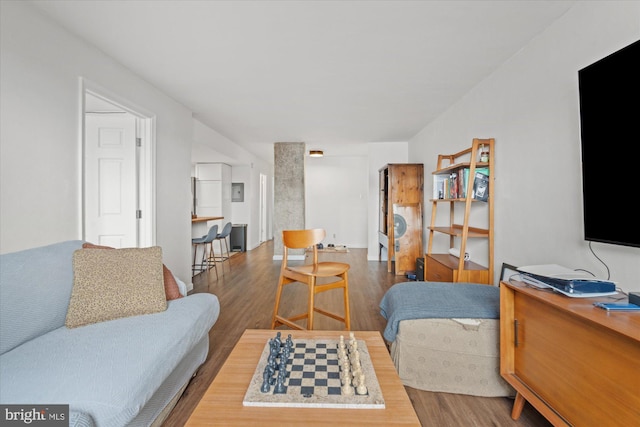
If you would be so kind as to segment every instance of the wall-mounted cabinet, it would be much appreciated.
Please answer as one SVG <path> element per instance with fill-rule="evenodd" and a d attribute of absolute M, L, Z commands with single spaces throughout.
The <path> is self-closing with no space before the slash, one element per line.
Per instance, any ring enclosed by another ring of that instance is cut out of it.
<path fill-rule="evenodd" d="M 196 188 L 195 199 L 196 215 L 200 217 L 205 216 L 220 216 L 224 217 L 223 223 L 231 221 L 231 200 L 232 196 L 231 185 L 231 166 L 221 163 L 197 163 L 195 167 L 196 179 Z"/>
<path fill-rule="evenodd" d="M 423 164 L 388 164 L 379 170 L 379 222 L 378 226 L 379 246 L 379 261 L 384 247 L 387 251 L 387 270 L 400 276 L 416 269 L 416 259 L 423 254 L 422 232 L 424 171 Z"/>

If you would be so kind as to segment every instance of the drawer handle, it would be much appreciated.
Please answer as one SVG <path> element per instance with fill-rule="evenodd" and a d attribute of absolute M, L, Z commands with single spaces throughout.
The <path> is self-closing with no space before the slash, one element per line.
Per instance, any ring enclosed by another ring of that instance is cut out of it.
<path fill-rule="evenodd" d="M 519 346 L 519 338 L 518 329 L 519 323 L 517 319 L 514 319 L 514 346 L 517 347 Z"/>

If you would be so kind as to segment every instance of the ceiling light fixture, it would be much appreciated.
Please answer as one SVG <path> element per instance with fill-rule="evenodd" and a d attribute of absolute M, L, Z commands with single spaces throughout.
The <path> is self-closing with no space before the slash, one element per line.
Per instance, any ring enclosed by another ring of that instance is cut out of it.
<path fill-rule="evenodd" d="M 309 156 L 312 157 L 323 157 L 324 154 L 322 150 L 310 150 L 309 152 Z"/>

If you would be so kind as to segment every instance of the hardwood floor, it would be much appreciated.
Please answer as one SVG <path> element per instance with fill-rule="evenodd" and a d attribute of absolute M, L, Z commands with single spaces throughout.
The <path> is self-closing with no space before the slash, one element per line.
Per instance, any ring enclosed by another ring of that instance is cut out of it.
<path fill-rule="evenodd" d="M 249 328 L 266 329 L 270 327 L 280 263 L 273 260 L 273 241 L 268 241 L 252 251 L 235 254 L 224 265 L 224 276 L 219 263 L 219 280 L 213 270 L 200 274 L 193 278 L 194 288 L 192 293 L 207 292 L 217 295 L 221 306 L 220 316 L 210 332 L 210 349 L 208 357 L 188 386 L 178 403 L 164 423 L 166 427 L 183 426 L 245 329 Z M 405 387 L 423 426 L 480 426 L 506 426 L 547 427 L 551 425 L 533 408 L 527 403 L 519 420 L 514 422 L 510 416 L 513 400 L 508 398 L 492 398 L 431 392 Z M 349 274 L 352 330 L 376 330 L 382 332 L 387 322 L 380 314 L 379 303 L 386 290 L 396 283 L 406 281 L 405 277 L 386 273 L 386 262 L 367 261 L 367 249 L 350 249 L 348 253 L 320 253 L 320 260 L 331 260 L 349 263 L 351 267 Z M 294 284 L 285 287 L 281 308 L 285 313 L 302 312 L 306 306 L 306 288 Z M 318 294 L 318 305 L 341 312 L 342 302 L 340 291 Z M 342 329 L 341 324 L 323 316 L 316 316 L 315 329 Z"/>

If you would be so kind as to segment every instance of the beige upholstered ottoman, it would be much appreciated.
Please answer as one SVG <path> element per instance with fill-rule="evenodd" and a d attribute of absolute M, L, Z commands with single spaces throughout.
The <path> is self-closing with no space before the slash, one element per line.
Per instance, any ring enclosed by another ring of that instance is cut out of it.
<path fill-rule="evenodd" d="M 499 319 L 458 319 L 435 318 L 401 320 L 396 338 L 391 345 L 391 355 L 399 375 L 404 385 L 423 390 L 482 396 L 514 396 L 515 392 L 501 377 L 499 371 Z"/>

